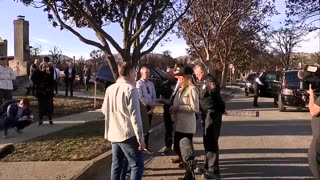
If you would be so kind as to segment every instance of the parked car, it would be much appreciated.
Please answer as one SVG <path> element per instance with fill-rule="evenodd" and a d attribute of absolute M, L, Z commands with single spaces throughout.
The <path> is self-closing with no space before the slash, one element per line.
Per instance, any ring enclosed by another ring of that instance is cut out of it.
<path fill-rule="evenodd" d="M 275 104 L 278 100 L 278 96 L 280 92 L 281 86 L 281 77 L 282 73 L 279 71 L 266 71 L 262 76 L 262 82 L 265 84 L 262 86 L 261 87 L 259 95 L 261 97 L 267 97 L 274 98 L 274 100 Z"/>
<path fill-rule="evenodd" d="M 301 80 L 297 77 L 298 70 L 287 70 L 289 71 L 284 71 L 282 74 L 282 83 L 280 93 L 278 99 L 278 108 L 280 112 L 284 112 L 288 108 L 295 108 L 300 109 L 307 108 L 308 106 L 308 100 L 305 98 L 307 94 L 306 90 L 300 88 L 300 86 Z M 314 89 L 315 93 L 318 97 L 320 94 L 320 90 Z M 313 79 L 318 83 L 320 83 L 320 79 Z"/>
<path fill-rule="evenodd" d="M 245 91 L 245 96 L 248 96 L 250 94 L 254 94 L 254 90 L 253 87 L 256 76 L 256 73 L 250 73 L 247 77 L 245 82 L 244 93 Z"/>

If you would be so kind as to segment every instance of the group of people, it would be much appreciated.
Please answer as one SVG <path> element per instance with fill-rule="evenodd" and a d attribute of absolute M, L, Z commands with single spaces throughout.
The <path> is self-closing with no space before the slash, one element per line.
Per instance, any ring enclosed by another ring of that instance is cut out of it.
<path fill-rule="evenodd" d="M 74 83 L 76 78 L 76 70 L 72 62 L 69 62 L 67 67 L 64 70 L 64 76 L 63 81 L 65 84 L 65 96 L 68 96 L 70 92 L 70 97 L 74 97 L 73 96 Z M 35 83 L 32 78 L 33 75 L 36 70 L 39 69 L 40 61 L 36 58 L 34 62 L 30 67 L 30 76 L 29 74 L 30 83 L 29 87 L 27 89 L 26 95 L 29 95 L 31 92 L 33 96 L 34 94 L 35 96 Z M 82 83 L 85 87 L 87 91 L 90 89 L 90 81 L 89 83 L 92 74 L 91 69 L 89 65 L 85 64 L 83 68 L 83 71 L 80 77 L 83 77 L 81 81 Z M 54 87 L 55 94 L 58 94 L 58 89 L 61 75 L 61 71 L 57 64 L 50 63 L 47 64 L 53 69 L 53 73 Z"/>
<path fill-rule="evenodd" d="M 73 86 L 75 78 L 75 73 L 76 73 L 72 63 L 69 63 L 67 68 L 66 68 L 64 72 L 65 76 L 64 78 L 65 88 L 65 96 L 68 96 L 69 88 L 70 90 L 70 95 L 72 98 L 73 94 Z M 29 95 L 31 91 L 33 96 L 34 95 L 35 95 L 36 86 L 34 85 L 36 84 L 33 78 L 34 72 L 35 72 L 39 69 L 40 63 L 38 59 L 35 59 L 34 63 L 30 66 L 30 76 L 29 74 L 30 83 L 29 87 L 27 89 L 26 95 Z M 50 68 L 51 70 L 52 68 L 53 85 L 53 89 L 56 95 L 58 92 L 59 83 L 61 75 L 61 71 L 57 66 L 57 65 L 50 62 L 48 64 Z"/>
<path fill-rule="evenodd" d="M 220 134 L 222 116 L 225 112 L 225 104 L 220 93 L 220 86 L 218 82 L 212 75 L 208 74 L 205 65 L 199 64 L 193 68 L 186 65 L 166 68 L 169 79 L 163 85 L 164 89 L 160 95 L 160 99 L 163 104 L 164 111 L 163 115 L 165 127 L 165 145 L 164 154 L 168 154 L 173 149 L 177 156 L 170 161 L 179 164 L 179 167 L 185 167 L 185 163 L 181 155 L 181 150 L 179 144 L 181 139 L 187 138 L 192 142 L 193 136 L 196 132 L 197 118 L 201 121 L 203 133 L 203 139 L 206 155 L 204 167 L 209 173 L 204 174 L 205 178 L 214 178 L 210 175 L 220 176 L 219 159 L 219 148 L 218 141 Z M 150 70 L 146 67 L 140 68 L 141 78 L 136 82 L 136 74 L 134 66 L 127 62 L 123 62 L 118 65 L 119 77 L 115 83 L 107 88 L 102 108 L 105 118 L 105 138 L 112 142 L 112 166 L 111 179 L 124 179 L 129 173 L 130 179 L 141 179 L 143 175 L 144 167 L 142 151 L 148 151 L 148 146 L 149 132 L 152 120 L 152 113 L 155 106 L 156 92 L 153 84 L 149 79 Z"/>
<path fill-rule="evenodd" d="M 12 95 L 13 87 L 12 82 L 15 78 L 14 72 L 8 65 L 7 59 L 2 59 L 0 67 L 0 76 L 1 74 L 0 83 L 1 87 L 0 88 L 4 93 L 1 93 L 1 95 L 5 95 L 5 98 L 1 97 L 0 101 L 1 105 L 1 111 L 0 115 L 1 127 L 4 131 L 4 138 L 8 138 L 8 128 L 15 128 L 16 132 L 20 134 L 22 129 L 31 124 L 33 120 L 30 109 L 30 100 L 27 98 L 23 98 L 19 101 L 15 100 L 12 100 Z M 49 124 L 53 125 L 52 119 L 54 107 L 53 101 L 55 84 L 55 72 L 54 68 L 50 63 L 50 58 L 45 56 L 43 60 L 40 64 L 37 59 L 30 69 L 31 70 L 29 78 L 31 79 L 32 83 L 32 89 L 30 89 L 33 95 L 37 98 L 38 106 L 39 120 L 38 124 L 40 127 L 43 123 L 44 116 L 47 116 L 49 120 Z"/>

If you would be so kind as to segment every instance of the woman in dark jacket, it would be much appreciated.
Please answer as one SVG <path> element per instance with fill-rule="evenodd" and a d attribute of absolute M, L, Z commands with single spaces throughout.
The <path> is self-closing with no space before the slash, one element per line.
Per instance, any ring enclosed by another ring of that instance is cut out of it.
<path fill-rule="evenodd" d="M 53 125 L 52 117 L 53 113 L 53 107 L 54 109 L 53 103 L 54 89 L 53 68 L 49 66 L 46 62 L 42 62 L 40 66 L 39 70 L 36 71 L 33 76 L 33 81 L 35 82 L 36 90 L 36 96 L 38 101 L 39 119 L 39 124 L 37 125 L 41 126 L 43 123 L 43 116 L 47 114 L 49 121 L 50 125 Z"/>

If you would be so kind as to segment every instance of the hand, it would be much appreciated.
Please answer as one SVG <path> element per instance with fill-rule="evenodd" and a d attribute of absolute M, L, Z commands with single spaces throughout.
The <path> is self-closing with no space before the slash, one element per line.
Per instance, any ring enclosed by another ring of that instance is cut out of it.
<path fill-rule="evenodd" d="M 170 101 L 171 100 L 166 99 L 162 96 L 160 94 L 160 98 L 161 102 L 163 102 L 165 104 L 171 104 Z"/>
<path fill-rule="evenodd" d="M 30 118 L 28 116 L 24 116 L 23 115 L 22 120 L 28 120 Z"/>
<path fill-rule="evenodd" d="M 307 92 L 310 96 L 314 96 L 314 92 L 312 88 L 312 87 L 311 83 L 309 86 L 309 90 Z"/>
<path fill-rule="evenodd" d="M 211 89 L 215 89 L 216 88 L 216 84 L 214 82 L 210 82 L 209 85 L 210 90 Z"/>
<path fill-rule="evenodd" d="M 170 109 L 171 112 L 177 112 L 179 110 L 179 106 L 171 106 Z"/>
<path fill-rule="evenodd" d="M 139 150 L 142 151 L 143 151 L 146 147 L 145 143 L 139 143 Z"/>

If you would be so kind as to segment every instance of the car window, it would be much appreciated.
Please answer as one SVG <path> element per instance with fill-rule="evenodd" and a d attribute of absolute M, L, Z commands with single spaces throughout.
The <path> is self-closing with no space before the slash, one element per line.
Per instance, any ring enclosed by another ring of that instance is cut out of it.
<path fill-rule="evenodd" d="M 291 72 L 287 72 L 286 71 L 285 76 L 286 81 L 291 82 L 296 82 L 300 81 L 297 74 L 297 71 L 289 71 Z"/>
<path fill-rule="evenodd" d="M 248 82 L 249 81 L 253 81 L 256 76 L 256 74 L 249 74 L 247 77 Z"/>
<path fill-rule="evenodd" d="M 266 72 L 265 78 L 264 76 L 265 81 L 276 81 L 274 80 L 279 81 L 280 79 L 281 73 L 276 71 L 271 71 L 273 72 Z"/>
<path fill-rule="evenodd" d="M 154 71 L 156 70 L 151 69 L 150 72 L 150 78 L 157 79 L 161 79 L 159 75 Z"/>
<path fill-rule="evenodd" d="M 159 76 L 161 76 L 161 78 L 166 80 L 167 78 L 168 80 L 166 72 L 160 69 L 154 69 Z"/>

